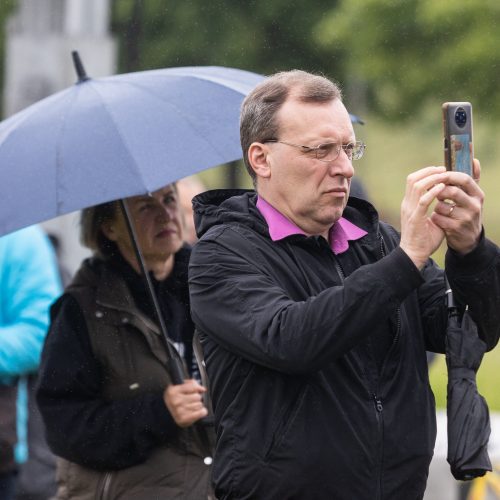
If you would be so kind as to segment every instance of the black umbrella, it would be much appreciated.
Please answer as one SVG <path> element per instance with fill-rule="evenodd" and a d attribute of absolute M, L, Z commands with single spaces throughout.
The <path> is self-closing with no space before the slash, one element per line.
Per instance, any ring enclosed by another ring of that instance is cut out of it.
<path fill-rule="evenodd" d="M 487 450 L 488 441 L 491 432 L 488 406 L 485 400 L 478 392 L 476 381 L 476 374 L 486 349 L 486 344 L 479 338 L 476 325 L 466 309 L 461 319 L 453 300 L 452 293 L 448 286 L 447 296 L 448 302 L 449 317 L 446 341 L 446 359 L 448 370 L 447 403 L 448 452 L 447 457 L 453 476 L 458 480 L 469 480 L 482 476 L 488 471 L 493 471 Z"/>

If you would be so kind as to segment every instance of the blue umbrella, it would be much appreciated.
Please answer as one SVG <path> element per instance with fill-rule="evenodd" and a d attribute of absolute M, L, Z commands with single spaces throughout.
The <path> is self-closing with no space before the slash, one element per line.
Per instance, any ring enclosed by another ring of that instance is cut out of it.
<path fill-rule="evenodd" d="M 169 369 L 173 383 L 181 383 L 186 377 L 184 369 L 173 353 L 166 326 L 158 307 L 158 302 L 137 241 L 125 198 L 154 191 L 176 180 L 204 169 L 240 158 L 239 131 L 239 110 L 243 98 L 263 77 L 257 74 L 232 68 L 214 67 L 182 67 L 125 74 L 101 79 L 91 79 L 86 75 L 78 54 L 74 51 L 73 58 L 78 76 L 76 84 L 25 109 L 0 124 L 0 236 L 25 226 L 110 200 L 120 199 L 138 261 L 164 337 Z M 211 453 L 210 441 L 202 423 L 193 427 L 208 458 Z"/>
<path fill-rule="evenodd" d="M 138 72 L 97 79 L 87 78 L 77 54 L 73 54 L 80 79 L 76 84 L 31 106 L 0 123 L 0 236 L 19 228 L 106 201 L 151 192 L 171 182 L 204 169 L 241 158 L 239 139 L 239 110 L 243 98 L 263 77 L 252 72 L 222 67 L 184 67 Z"/>
<path fill-rule="evenodd" d="M 120 199 L 140 267 L 156 312 L 160 329 L 163 333 L 173 382 L 181 383 L 185 375 L 172 354 L 167 329 L 159 310 L 156 297 L 139 248 L 125 198 L 154 191 L 174 181 L 207 168 L 241 158 L 238 123 L 241 102 L 248 92 L 264 78 L 260 75 L 232 68 L 214 67 L 184 67 L 138 72 L 91 80 L 86 74 L 75 51 L 73 57 L 79 81 L 71 87 L 33 105 L 0 123 L 0 236 L 25 226 L 110 200 Z M 209 455 L 210 447 L 206 433 L 197 425 L 200 442 Z M 351 115 L 352 123 L 363 123 L 358 117 Z"/>
<path fill-rule="evenodd" d="M 151 192 L 169 183 L 208 168 L 241 158 L 239 135 L 239 110 L 243 98 L 264 77 L 255 73 L 232 68 L 216 67 L 181 67 L 131 73 L 96 79 L 88 78 L 75 51 L 73 57 L 79 78 L 76 84 L 31 106 L 0 123 L 0 236 L 28 225 L 43 221 L 103 202 Z M 350 114 L 353 123 L 363 123 L 359 117 Z"/>

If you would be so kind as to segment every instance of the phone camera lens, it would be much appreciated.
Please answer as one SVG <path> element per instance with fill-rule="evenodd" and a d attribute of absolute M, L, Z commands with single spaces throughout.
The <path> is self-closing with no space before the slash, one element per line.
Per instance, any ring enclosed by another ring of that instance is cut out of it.
<path fill-rule="evenodd" d="M 462 128 L 466 125 L 467 121 L 467 115 L 465 110 L 461 107 L 459 107 L 455 112 L 455 122 L 458 127 Z"/>

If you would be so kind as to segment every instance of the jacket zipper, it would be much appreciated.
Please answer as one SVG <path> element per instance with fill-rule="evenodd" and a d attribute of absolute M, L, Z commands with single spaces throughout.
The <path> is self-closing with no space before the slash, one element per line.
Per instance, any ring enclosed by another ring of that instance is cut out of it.
<path fill-rule="evenodd" d="M 383 439 L 384 441 L 383 410 L 382 402 L 376 391 L 373 395 L 375 406 L 377 419 L 379 426 L 379 430 L 381 437 L 381 441 L 379 461 L 379 470 L 378 472 L 379 486 L 377 498 L 383 498 L 382 467 L 384 452 Z M 401 331 L 401 309 L 399 305 L 396 312 L 396 332 L 381 368 L 379 379 L 383 379 L 383 374 L 391 352 L 395 347 L 399 340 Z M 386 248 L 383 235 L 379 233 L 380 250 L 381 258 L 384 258 L 387 254 Z"/>
<path fill-rule="evenodd" d="M 124 359 L 128 367 L 129 375 L 129 389 L 133 391 L 139 388 L 139 384 L 136 382 L 137 378 L 137 372 L 127 335 L 123 335 L 121 339 L 121 344 L 123 352 Z M 122 324 L 126 325 L 130 322 L 127 316 L 122 316 Z"/>
<path fill-rule="evenodd" d="M 343 269 L 340 263 L 336 257 L 335 255 L 334 258 L 335 267 L 340 278 L 342 284 L 344 283 L 345 279 L 345 274 Z"/>
<path fill-rule="evenodd" d="M 380 451 L 377 463 L 377 469 L 378 487 L 375 498 L 377 500 L 383 498 L 382 468 L 384 452 L 384 431 L 383 404 L 378 392 L 378 382 L 377 386 L 371 394 L 374 404 L 375 412 L 380 440 Z M 396 314 L 397 314 L 396 325 L 396 332 L 392 341 L 391 346 L 384 360 L 380 373 L 379 378 L 381 378 L 390 353 L 399 340 L 401 327 L 401 308 L 398 306 Z M 341 265 L 337 258 L 334 257 L 335 266 L 342 283 L 345 281 L 345 274 Z M 387 255 L 383 237 L 379 232 L 380 253 L 382 258 Z"/>
<path fill-rule="evenodd" d="M 375 406 L 376 413 L 375 414 L 377 422 L 379 437 L 380 435 L 380 454 L 377 464 L 378 491 L 377 489 L 375 500 L 379 500 L 382 496 L 382 472 L 383 450 L 383 405 L 381 400 L 375 391 L 372 395 Z M 345 279 L 345 274 L 342 267 L 340 263 L 336 257 L 334 257 L 335 265 L 336 269 L 338 273 L 342 283 L 344 283 Z"/>
<path fill-rule="evenodd" d="M 401 309 L 398 305 L 396 313 L 396 332 L 392 341 L 391 345 L 383 362 L 380 372 L 380 377 L 381 379 L 390 353 L 394 348 L 394 346 L 398 343 L 400 335 L 401 327 Z M 382 259 L 387 255 L 383 236 L 379 233 L 380 251 Z"/>
<path fill-rule="evenodd" d="M 373 398 L 376 412 L 376 417 L 380 439 L 380 452 L 377 463 L 377 467 L 378 487 L 376 497 L 377 500 L 383 498 L 382 479 L 382 467 L 384 451 L 384 445 L 383 447 L 384 437 L 384 426 L 383 409 L 383 405 L 381 400 L 379 396 L 375 393 L 372 394 Z"/>

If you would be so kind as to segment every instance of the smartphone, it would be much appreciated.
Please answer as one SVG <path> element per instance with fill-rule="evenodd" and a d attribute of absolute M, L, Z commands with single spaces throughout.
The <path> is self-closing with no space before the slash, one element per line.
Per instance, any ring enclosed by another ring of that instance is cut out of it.
<path fill-rule="evenodd" d="M 472 176 L 472 163 L 474 156 L 473 151 L 472 128 L 472 105 L 468 102 L 446 102 L 442 104 L 444 139 L 444 145 L 445 165 L 447 170 L 451 170 L 465 173 Z"/>

